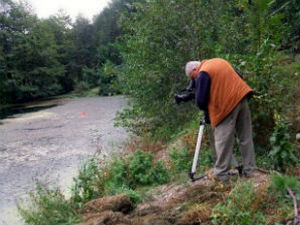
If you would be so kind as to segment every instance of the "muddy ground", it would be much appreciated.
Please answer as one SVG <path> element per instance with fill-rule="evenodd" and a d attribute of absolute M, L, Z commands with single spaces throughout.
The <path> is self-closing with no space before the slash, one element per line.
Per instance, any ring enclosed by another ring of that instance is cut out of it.
<path fill-rule="evenodd" d="M 97 151 L 101 150 L 102 154 L 109 155 L 116 153 L 121 149 L 118 146 L 128 138 L 128 134 L 122 129 L 113 127 L 113 121 L 116 112 L 122 108 L 126 102 L 125 98 L 118 96 L 114 97 L 97 97 L 73 99 L 59 99 L 28 104 L 6 111 L 2 111 L 0 122 L 0 219 L 0 225 L 21 225 L 23 223 L 18 216 L 16 209 L 16 201 L 27 192 L 33 189 L 37 179 L 44 183 L 55 184 L 63 189 L 67 194 L 72 181 L 72 177 L 76 176 L 79 166 L 88 158 L 94 155 Z"/>

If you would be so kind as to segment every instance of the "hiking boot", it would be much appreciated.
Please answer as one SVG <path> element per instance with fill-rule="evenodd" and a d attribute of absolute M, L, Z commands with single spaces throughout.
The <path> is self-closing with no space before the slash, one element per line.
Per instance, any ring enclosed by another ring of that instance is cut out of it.
<path fill-rule="evenodd" d="M 219 176 L 215 175 L 213 170 L 210 170 L 207 174 L 208 179 L 211 180 L 215 182 L 225 182 L 229 180 L 231 178 L 227 175 Z"/>
<path fill-rule="evenodd" d="M 243 170 L 243 176 L 247 178 L 253 178 L 258 177 L 262 174 L 256 170 L 255 170 L 251 172 L 244 172 Z"/>

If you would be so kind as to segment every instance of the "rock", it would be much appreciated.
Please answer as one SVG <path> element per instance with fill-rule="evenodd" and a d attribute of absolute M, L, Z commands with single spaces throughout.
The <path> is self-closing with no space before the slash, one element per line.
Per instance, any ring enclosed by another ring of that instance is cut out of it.
<path fill-rule="evenodd" d="M 119 212 L 114 212 L 110 210 L 108 210 L 97 214 L 93 214 L 88 218 L 84 218 L 86 222 L 81 223 L 75 225 L 131 225 L 132 223 L 125 217 L 123 213 Z"/>
<path fill-rule="evenodd" d="M 300 133 L 297 133 L 296 135 L 296 139 L 299 143 L 300 141 Z"/>
<path fill-rule="evenodd" d="M 91 201 L 85 204 L 81 212 L 85 214 L 97 213 L 109 210 L 116 212 L 117 211 L 124 213 L 128 213 L 129 212 L 134 208 L 134 204 L 126 194 L 119 194 L 121 195 L 110 196 L 97 199 Z"/>

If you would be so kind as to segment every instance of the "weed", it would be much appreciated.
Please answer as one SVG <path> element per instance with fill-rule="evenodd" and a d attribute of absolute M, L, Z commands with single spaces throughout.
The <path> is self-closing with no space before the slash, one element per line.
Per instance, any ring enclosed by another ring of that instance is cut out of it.
<path fill-rule="evenodd" d="M 287 193 L 286 187 L 288 187 L 295 192 L 298 198 L 299 198 L 298 200 L 300 200 L 300 194 L 299 185 L 300 187 L 300 181 L 295 178 L 290 176 L 284 175 L 281 176 L 276 174 L 272 176 L 272 183 L 270 187 L 270 190 L 274 190 L 278 191 L 281 195 L 282 196 L 286 197 L 286 193 Z"/>
<path fill-rule="evenodd" d="M 72 224 L 80 222 L 80 216 L 76 213 L 74 205 L 70 203 L 70 201 L 66 200 L 64 196 L 58 188 L 51 190 L 47 188 L 43 184 L 37 183 L 35 192 L 29 192 L 29 198 L 32 205 L 28 206 L 28 201 L 26 201 L 26 207 L 24 201 L 24 200 L 18 204 L 18 210 L 21 215 L 25 221 L 26 224 L 45 225 L 43 224 L 54 225 L 65 225 Z"/>
<path fill-rule="evenodd" d="M 253 183 L 249 182 L 245 182 L 237 185 L 232 191 L 229 195 L 225 203 L 218 203 L 213 210 L 212 215 L 212 220 L 213 224 L 230 224 L 234 225 L 249 224 L 266 224 L 267 222 L 265 217 L 262 212 L 261 212 L 252 206 L 256 204 L 256 194 L 255 189 Z"/>
<path fill-rule="evenodd" d="M 109 176 L 108 182 L 110 186 L 119 187 L 129 187 L 128 167 L 128 166 L 125 160 L 118 159 L 120 160 L 115 160 L 111 165 L 111 172 Z"/>
<path fill-rule="evenodd" d="M 184 171 L 188 171 L 191 169 L 193 157 L 188 150 L 188 148 L 178 149 L 174 149 L 176 148 L 172 149 L 169 155 L 171 159 L 172 172 L 173 171 L 176 173 Z"/>
<path fill-rule="evenodd" d="M 153 154 L 145 152 L 138 150 L 128 157 L 129 158 L 115 160 L 111 165 L 111 172 L 106 182 L 106 193 L 111 195 L 112 194 L 118 194 L 123 193 L 128 194 L 131 199 L 134 203 L 140 202 L 143 196 L 143 193 L 139 191 L 136 191 L 136 188 L 148 185 L 154 185 L 161 184 L 165 183 L 169 181 L 169 173 L 165 166 L 163 162 L 159 161 L 155 163 L 153 161 Z"/>
<path fill-rule="evenodd" d="M 287 124 L 284 120 L 280 119 L 277 119 L 275 127 L 271 137 L 270 140 L 272 146 L 272 150 L 269 152 L 269 156 L 272 160 L 272 164 L 274 169 L 277 169 L 284 172 L 287 168 L 293 166 L 297 164 L 298 160 L 293 149 L 292 145 L 289 140 L 290 138 L 288 133 L 288 129 Z"/>
<path fill-rule="evenodd" d="M 86 202 L 92 199 L 103 196 L 104 191 L 105 179 L 103 174 L 99 167 L 99 164 L 95 158 L 92 158 L 87 161 L 82 167 L 79 171 L 79 174 L 77 178 L 74 178 L 74 183 L 71 189 L 72 190 L 71 199 L 77 206 L 79 208 Z"/>
<path fill-rule="evenodd" d="M 115 161 L 112 165 L 110 177 L 108 182 L 110 183 L 110 187 L 114 187 L 116 188 L 121 187 L 125 187 L 133 189 L 140 185 L 151 185 L 162 184 L 168 182 L 169 178 L 169 174 L 163 163 L 164 162 L 159 161 L 155 163 L 153 161 L 153 154 L 144 152 L 137 150 L 131 155 L 127 159 L 119 160 Z"/>
<path fill-rule="evenodd" d="M 140 203 L 144 193 L 134 190 L 138 187 L 155 185 L 165 183 L 169 181 L 169 173 L 162 161 L 154 162 L 152 154 L 136 150 L 133 154 L 126 158 L 116 160 L 100 168 L 99 162 L 94 158 L 87 161 L 79 171 L 79 175 L 74 181 L 70 200 L 67 200 L 58 188 L 51 190 L 40 184 L 37 184 L 36 191 L 29 194 L 31 205 L 29 207 L 19 204 L 18 208 L 21 215 L 27 224 L 60 224 L 65 225 L 80 222 L 80 217 L 76 214 L 76 210 L 80 209 L 87 201 L 109 194 L 111 195 L 124 193 L 128 195 L 135 204 Z"/>
<path fill-rule="evenodd" d="M 187 147 L 186 147 L 182 149 L 172 149 L 169 155 L 171 159 L 171 163 L 172 171 L 176 173 L 179 173 L 184 171 L 186 172 L 190 171 L 192 165 L 193 159 L 193 154 L 189 151 Z M 198 165 L 203 168 L 212 167 L 213 163 L 212 157 L 210 151 L 206 149 L 203 149 L 200 154 L 198 161 Z"/>

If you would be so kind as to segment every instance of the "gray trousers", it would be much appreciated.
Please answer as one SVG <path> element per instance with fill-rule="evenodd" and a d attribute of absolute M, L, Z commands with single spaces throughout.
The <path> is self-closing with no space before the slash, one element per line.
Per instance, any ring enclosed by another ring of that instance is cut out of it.
<path fill-rule="evenodd" d="M 228 173 L 231 167 L 231 163 L 233 151 L 233 147 L 235 135 L 236 133 L 238 140 L 239 148 L 242 157 L 243 171 L 244 175 L 251 175 L 255 167 L 255 157 L 253 141 L 252 134 L 252 129 L 251 116 L 249 108 L 247 99 L 245 97 L 222 122 L 215 127 L 213 131 L 214 135 L 215 142 L 216 160 L 215 166 L 214 173 L 218 179 L 223 180 L 227 180 L 229 177 Z"/>

